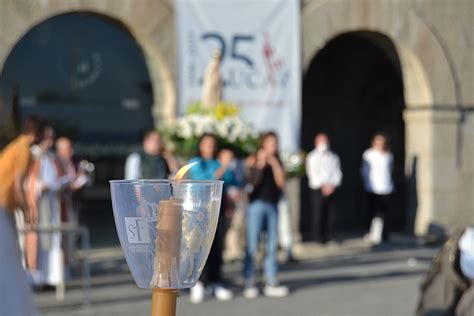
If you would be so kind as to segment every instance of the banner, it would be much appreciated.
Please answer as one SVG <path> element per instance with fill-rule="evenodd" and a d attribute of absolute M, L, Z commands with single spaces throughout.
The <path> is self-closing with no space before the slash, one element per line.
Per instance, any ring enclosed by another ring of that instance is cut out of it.
<path fill-rule="evenodd" d="M 222 55 L 221 74 L 223 85 L 222 99 L 240 106 L 242 117 L 260 131 L 273 130 L 279 134 L 281 151 L 294 152 L 299 148 L 301 101 L 300 0 L 177 0 L 177 23 L 179 79 L 178 90 L 178 114 L 183 114 L 187 106 L 193 102 L 200 100 L 203 74 L 215 51 L 220 50 Z"/>

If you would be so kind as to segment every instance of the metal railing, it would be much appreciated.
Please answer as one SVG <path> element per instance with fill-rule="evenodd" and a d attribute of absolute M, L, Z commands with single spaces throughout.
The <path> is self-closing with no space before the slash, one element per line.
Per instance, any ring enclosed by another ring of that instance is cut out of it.
<path fill-rule="evenodd" d="M 81 255 L 79 259 L 82 265 L 81 271 L 82 297 L 83 305 L 89 305 L 91 301 L 90 296 L 91 284 L 89 255 L 90 247 L 89 229 L 85 227 L 69 224 L 60 224 L 62 225 L 50 226 L 39 226 L 32 228 L 25 228 L 19 229 L 19 233 L 25 234 L 29 232 L 36 232 L 39 234 L 51 234 L 57 232 L 61 233 L 61 239 L 66 234 L 68 238 L 73 237 L 76 235 L 80 236 L 80 245 Z M 64 300 L 65 294 L 65 286 L 64 275 L 61 283 L 56 286 L 56 299 L 60 301 Z M 64 271 L 65 262 L 63 256 L 62 265 L 62 271 Z"/>

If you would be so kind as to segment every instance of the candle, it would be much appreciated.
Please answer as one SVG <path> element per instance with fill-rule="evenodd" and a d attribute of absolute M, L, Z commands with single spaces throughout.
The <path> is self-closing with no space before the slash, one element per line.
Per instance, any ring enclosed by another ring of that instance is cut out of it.
<path fill-rule="evenodd" d="M 150 284 L 153 289 L 152 296 L 152 316 L 174 316 L 176 313 L 176 299 L 179 294 L 179 291 L 172 289 L 178 286 L 180 281 L 179 276 L 180 255 L 182 234 L 183 205 L 182 201 L 175 199 L 172 196 L 170 200 L 161 200 L 159 203 L 157 223 L 156 227 L 157 235 L 155 242 L 155 256 L 153 276 Z M 174 180 L 181 180 L 191 167 L 198 163 L 193 163 L 183 166 L 177 173 Z"/>
<path fill-rule="evenodd" d="M 172 288 L 177 286 L 179 282 L 179 268 L 182 228 L 182 203 L 178 200 L 173 199 L 169 200 L 164 200 L 160 201 L 158 215 L 156 230 L 157 228 L 157 237 L 155 241 L 155 261 L 154 274 L 152 278 L 152 287 L 167 288 Z"/>

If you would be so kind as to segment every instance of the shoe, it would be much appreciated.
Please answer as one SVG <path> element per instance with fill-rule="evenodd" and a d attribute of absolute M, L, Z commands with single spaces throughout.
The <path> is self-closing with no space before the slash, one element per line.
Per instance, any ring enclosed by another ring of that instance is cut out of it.
<path fill-rule="evenodd" d="M 249 287 L 245 287 L 243 291 L 243 295 L 245 298 L 252 299 L 257 298 L 259 294 L 257 287 L 253 286 L 247 286 Z"/>
<path fill-rule="evenodd" d="M 30 285 L 37 286 L 38 286 L 42 285 L 43 281 L 41 280 L 43 279 L 40 271 L 36 270 L 29 270 L 27 274 L 28 281 Z"/>
<path fill-rule="evenodd" d="M 214 294 L 216 298 L 220 301 L 227 301 L 232 299 L 233 297 L 233 293 L 231 290 L 227 289 L 220 285 L 218 285 L 214 287 Z"/>
<path fill-rule="evenodd" d="M 268 297 L 274 297 L 278 298 L 287 296 L 289 294 L 289 290 L 288 287 L 279 285 L 270 285 L 266 284 L 263 290 L 264 295 Z"/>
<path fill-rule="evenodd" d="M 287 258 L 286 263 L 298 263 L 299 261 L 299 260 L 295 258 L 291 253 Z"/>
<path fill-rule="evenodd" d="M 205 297 L 205 290 L 204 286 L 202 282 L 197 282 L 195 286 L 191 288 L 190 293 L 190 299 L 191 303 L 198 304 L 203 302 Z"/>

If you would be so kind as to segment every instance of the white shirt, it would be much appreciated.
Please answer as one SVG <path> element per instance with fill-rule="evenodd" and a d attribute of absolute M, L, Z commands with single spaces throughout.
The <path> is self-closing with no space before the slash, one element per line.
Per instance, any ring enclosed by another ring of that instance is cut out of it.
<path fill-rule="evenodd" d="M 393 155 L 389 152 L 384 152 L 369 148 L 363 154 L 363 158 L 361 172 L 365 189 L 368 192 L 383 195 L 389 194 L 393 192 L 393 183 L 391 174 L 393 165 Z"/>
<path fill-rule="evenodd" d="M 127 158 L 125 166 L 125 179 L 130 180 L 135 180 L 140 179 L 142 178 L 141 171 L 141 159 L 140 154 L 135 152 L 135 153 L 130 154 Z"/>
<path fill-rule="evenodd" d="M 36 158 L 40 160 L 40 172 L 38 176 L 40 185 L 46 185 L 49 193 L 55 193 L 61 190 L 72 182 L 75 179 L 67 173 L 59 178 L 58 171 L 56 163 L 56 159 L 58 159 L 55 154 L 49 151 L 47 152 L 42 152 L 40 148 L 36 145 L 31 148 L 32 155 Z"/>
<path fill-rule="evenodd" d="M 309 181 L 309 188 L 316 190 L 320 188 L 324 185 L 330 185 L 337 187 L 341 184 L 342 178 L 342 173 L 341 171 L 339 157 L 334 153 L 329 150 L 321 151 L 315 149 L 309 153 L 306 159 L 306 170 Z"/>

